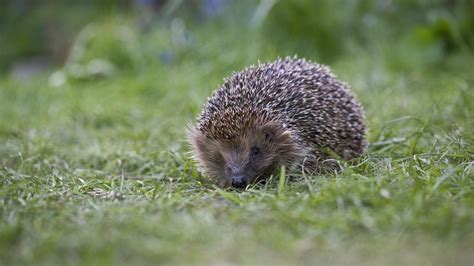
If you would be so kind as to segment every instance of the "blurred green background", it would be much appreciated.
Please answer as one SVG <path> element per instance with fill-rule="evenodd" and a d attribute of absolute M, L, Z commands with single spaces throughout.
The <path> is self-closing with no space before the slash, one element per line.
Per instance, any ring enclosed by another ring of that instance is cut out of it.
<path fill-rule="evenodd" d="M 328 64 L 348 55 L 356 56 L 362 52 L 371 54 L 391 56 L 387 63 L 394 67 L 402 67 L 415 61 L 422 63 L 439 64 L 448 55 L 462 51 L 471 51 L 474 41 L 473 2 L 465 0 L 408 0 L 400 1 L 380 0 L 358 1 L 285 1 L 269 0 L 259 1 L 205 0 L 177 1 L 151 0 L 87 1 L 21 1 L 3 1 L 0 11 L 0 34 L 1 38 L 0 67 L 2 71 L 14 71 L 16 66 L 21 68 L 22 63 L 37 63 L 57 67 L 67 63 L 87 63 L 94 59 L 105 60 L 119 70 L 138 71 L 159 64 L 178 64 L 185 60 L 210 59 L 214 57 L 227 58 L 234 56 L 236 47 L 258 45 L 264 54 L 259 51 L 259 58 L 263 59 L 277 55 L 300 55 Z"/>
<path fill-rule="evenodd" d="M 153 264 L 158 263 L 243 264 L 390 264 L 469 265 L 474 259 L 474 89 L 474 1 L 463 0 L 373 0 L 361 1 L 196 0 L 40 1 L 13 0 L 0 2 L 0 265 L 49 264 Z M 348 82 L 366 110 L 369 127 L 368 138 L 371 144 L 366 155 L 351 163 L 345 163 L 342 173 L 314 177 L 283 183 L 274 182 L 239 193 L 217 189 L 197 172 L 185 140 L 186 126 L 193 122 L 207 98 L 226 76 L 249 65 L 295 54 L 330 66 L 338 77 Z"/>

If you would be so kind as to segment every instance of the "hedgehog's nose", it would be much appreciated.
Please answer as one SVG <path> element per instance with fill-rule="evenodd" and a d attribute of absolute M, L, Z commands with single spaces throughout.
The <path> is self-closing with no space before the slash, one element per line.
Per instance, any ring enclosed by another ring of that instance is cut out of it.
<path fill-rule="evenodd" d="M 247 185 L 246 178 L 245 180 L 244 176 L 238 175 L 232 177 L 232 186 L 235 188 L 245 188 Z"/>

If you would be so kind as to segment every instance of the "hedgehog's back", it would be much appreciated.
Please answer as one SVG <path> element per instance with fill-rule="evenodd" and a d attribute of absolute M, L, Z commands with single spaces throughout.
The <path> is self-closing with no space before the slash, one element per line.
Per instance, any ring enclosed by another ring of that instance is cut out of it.
<path fill-rule="evenodd" d="M 249 124 L 249 120 L 255 120 L 257 116 L 265 116 L 265 119 L 276 119 L 283 123 L 309 145 L 317 149 L 331 149 L 340 156 L 347 159 L 360 155 L 365 150 L 365 120 L 362 108 L 356 101 L 346 84 L 336 79 L 327 67 L 300 59 L 285 58 L 272 63 L 253 66 L 233 75 L 211 96 L 200 118 L 199 123 L 203 131 L 219 131 L 221 135 L 237 135 Z"/>

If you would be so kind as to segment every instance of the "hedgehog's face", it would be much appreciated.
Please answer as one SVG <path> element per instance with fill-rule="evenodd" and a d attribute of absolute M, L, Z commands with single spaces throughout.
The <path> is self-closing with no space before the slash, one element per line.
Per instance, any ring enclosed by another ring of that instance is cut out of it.
<path fill-rule="evenodd" d="M 280 125 L 273 122 L 262 125 L 255 124 L 250 129 L 239 136 L 236 136 L 230 139 L 211 139 L 207 137 L 201 132 L 197 130 L 190 135 L 190 139 L 193 146 L 196 158 L 203 171 L 212 178 L 216 180 L 221 187 L 227 187 L 232 186 L 238 188 L 245 188 L 247 185 L 266 178 L 275 172 L 283 162 L 293 152 L 292 148 L 293 146 L 291 134 Z"/>

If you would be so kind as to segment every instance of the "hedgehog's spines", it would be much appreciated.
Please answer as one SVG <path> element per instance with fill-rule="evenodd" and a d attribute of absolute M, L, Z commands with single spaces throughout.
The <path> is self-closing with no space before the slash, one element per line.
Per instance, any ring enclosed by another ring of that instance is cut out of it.
<path fill-rule="evenodd" d="M 364 151 L 366 146 L 365 135 L 366 130 L 364 113 L 359 103 L 355 100 L 346 83 L 338 80 L 328 67 L 299 57 L 296 55 L 292 57 L 278 58 L 273 63 L 262 63 L 258 61 L 256 65 L 252 65 L 239 72 L 233 72 L 231 76 L 224 79 L 223 85 L 210 97 L 199 117 L 196 129 L 212 140 L 228 139 L 245 134 L 255 125 L 276 121 L 284 128 L 290 131 L 303 150 L 308 150 L 307 155 L 314 162 L 319 158 L 326 158 L 323 149 L 330 149 L 343 158 L 348 159 L 358 156 Z"/>

